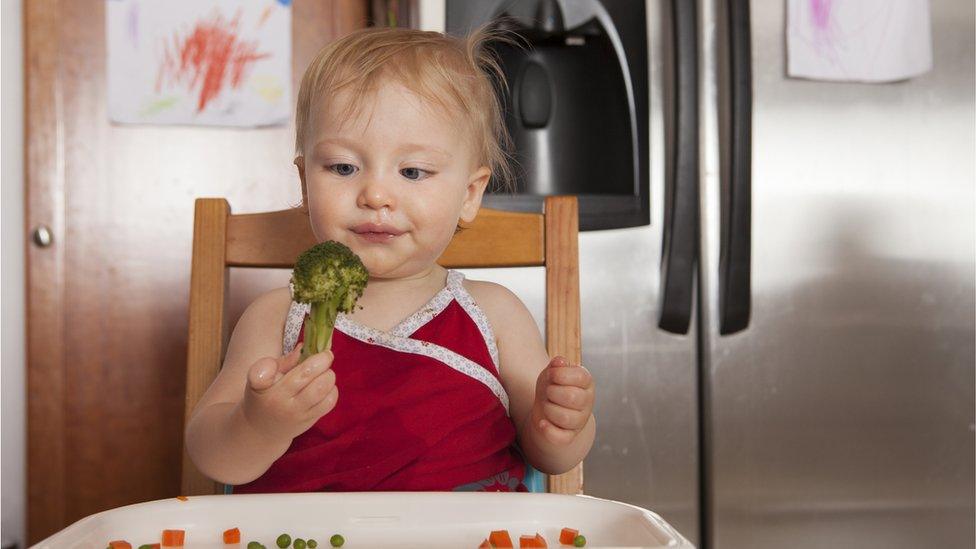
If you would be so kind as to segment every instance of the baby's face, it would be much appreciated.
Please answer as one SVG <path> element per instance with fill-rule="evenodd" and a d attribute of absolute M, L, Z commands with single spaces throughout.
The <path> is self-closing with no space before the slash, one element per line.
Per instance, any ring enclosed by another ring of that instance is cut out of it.
<path fill-rule="evenodd" d="M 475 217 L 490 174 L 487 168 L 477 166 L 473 152 L 460 123 L 453 123 L 413 93 L 398 84 L 384 83 L 364 105 L 360 112 L 340 126 L 337 120 L 348 98 L 347 92 L 323 98 L 311 120 L 312 125 L 306 140 L 304 159 L 300 162 L 312 228 L 319 241 L 334 240 L 349 246 L 363 261 L 372 276 L 383 278 L 417 277 L 427 273 L 450 242 L 459 219 L 470 222 Z"/>

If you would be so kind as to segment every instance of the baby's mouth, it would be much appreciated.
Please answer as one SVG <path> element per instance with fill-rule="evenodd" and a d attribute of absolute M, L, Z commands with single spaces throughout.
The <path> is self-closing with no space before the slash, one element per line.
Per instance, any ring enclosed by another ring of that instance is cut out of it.
<path fill-rule="evenodd" d="M 387 242 L 404 233 L 404 232 L 391 225 L 372 223 L 364 223 L 351 228 L 352 232 L 362 239 L 371 242 Z"/>

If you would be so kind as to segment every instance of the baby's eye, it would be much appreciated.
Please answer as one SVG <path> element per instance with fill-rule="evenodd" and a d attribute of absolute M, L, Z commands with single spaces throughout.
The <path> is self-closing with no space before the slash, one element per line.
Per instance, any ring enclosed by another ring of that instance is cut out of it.
<path fill-rule="evenodd" d="M 328 166 L 329 169 L 338 175 L 343 176 L 348 176 L 353 174 L 357 169 L 356 167 L 350 164 L 342 163 L 339 163 Z"/>
<path fill-rule="evenodd" d="M 433 175 L 432 172 L 418 168 L 411 167 L 400 170 L 401 175 L 408 179 L 415 180 L 419 180 L 424 179 Z"/>

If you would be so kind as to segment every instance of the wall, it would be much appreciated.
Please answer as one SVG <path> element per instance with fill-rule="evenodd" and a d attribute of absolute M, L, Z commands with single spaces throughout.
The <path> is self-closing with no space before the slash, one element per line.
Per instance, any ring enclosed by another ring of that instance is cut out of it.
<path fill-rule="evenodd" d="M 0 229 L 2 233 L 2 276 L 0 280 L 2 287 L 2 339 L 0 365 L 0 419 L 2 423 L 2 448 L 0 452 L 0 484 L 3 546 L 12 541 L 21 544 L 25 538 L 26 491 L 25 486 L 25 404 L 24 281 L 24 259 L 23 84 L 22 0 L 4 0 L 0 5 L 0 22 L 2 26 L 2 75 L 0 127 L 2 131 L 2 158 L 0 162 L 0 188 Z"/>

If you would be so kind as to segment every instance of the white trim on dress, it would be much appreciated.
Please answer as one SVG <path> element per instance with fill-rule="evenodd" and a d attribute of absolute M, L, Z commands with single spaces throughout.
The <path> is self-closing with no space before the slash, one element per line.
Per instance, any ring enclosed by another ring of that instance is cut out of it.
<path fill-rule="evenodd" d="M 463 286 L 464 275 L 458 271 L 448 270 L 447 285 L 422 307 L 388 332 L 384 332 L 355 322 L 342 313 L 337 316 L 335 328 L 356 339 L 367 343 L 379 345 L 397 351 L 426 356 L 434 359 L 482 383 L 498 397 L 508 414 L 509 408 L 508 396 L 497 377 L 481 365 L 445 347 L 409 337 L 442 312 L 455 299 L 477 326 L 489 351 L 497 371 L 499 366 L 497 345 L 486 315 Z M 283 341 L 284 355 L 294 349 L 305 318 L 310 308 L 309 304 L 292 301 L 286 318 Z"/>
<path fill-rule="evenodd" d="M 464 277 L 462 273 L 456 272 L 459 276 L 452 281 L 451 277 L 448 278 L 448 288 L 452 290 L 454 297 L 462 308 L 466 311 L 469 316 L 476 324 L 484 340 L 496 369 L 500 373 L 500 368 L 497 344 L 490 324 L 486 315 L 463 285 L 463 281 Z M 457 271 L 451 271 L 452 274 Z"/>
<path fill-rule="evenodd" d="M 509 409 L 509 400 L 506 392 L 500 382 L 490 371 L 473 361 L 449 349 L 433 343 L 394 335 L 352 322 L 342 314 L 336 320 L 336 328 L 354 338 L 367 343 L 377 345 L 401 352 L 426 356 L 434 359 L 484 384 L 500 400 L 508 415 Z"/>

